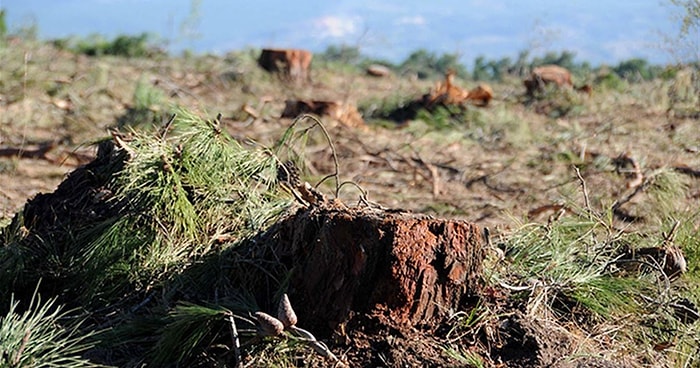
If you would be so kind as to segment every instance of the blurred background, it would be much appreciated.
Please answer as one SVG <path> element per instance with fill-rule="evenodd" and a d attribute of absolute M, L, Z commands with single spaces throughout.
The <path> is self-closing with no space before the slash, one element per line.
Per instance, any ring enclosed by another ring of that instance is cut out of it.
<path fill-rule="evenodd" d="M 305 48 L 317 53 L 337 45 L 349 46 L 368 56 L 394 63 L 401 62 L 417 50 L 440 54 L 447 53 L 455 55 L 465 65 L 472 66 L 479 57 L 490 59 L 516 58 L 525 51 L 532 55 L 566 51 L 594 65 L 606 64 L 613 65 L 623 60 L 639 58 L 654 64 L 672 63 L 683 57 L 680 52 L 670 52 L 668 38 L 679 33 L 682 15 L 675 1 L 647 1 L 625 2 L 594 0 L 578 0 L 570 1 L 548 0 L 529 1 L 499 0 L 440 1 L 404 0 L 372 1 L 368 0 L 325 2 L 265 0 L 254 1 L 192 0 L 2 0 L 0 5 L 5 11 L 7 28 L 14 32 L 32 32 L 41 39 L 94 38 L 99 36 L 109 39 L 122 34 L 138 35 L 147 33 L 149 41 L 170 52 L 223 53 L 244 48 L 279 47 Z"/>

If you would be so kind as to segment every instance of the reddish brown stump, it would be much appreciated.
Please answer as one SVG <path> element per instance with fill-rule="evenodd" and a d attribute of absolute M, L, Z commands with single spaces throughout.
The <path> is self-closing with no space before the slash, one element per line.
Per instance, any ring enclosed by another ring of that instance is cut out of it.
<path fill-rule="evenodd" d="M 457 309 L 479 290 L 479 280 L 484 253 L 481 232 L 477 226 L 463 221 L 434 219 L 424 216 L 358 208 L 350 209 L 336 203 L 301 210 L 276 225 L 254 243 L 268 245 L 273 254 L 291 270 L 287 291 L 299 317 L 299 324 L 322 336 L 336 329 L 356 315 L 373 315 L 384 324 L 403 331 L 418 325 L 426 326 L 438 321 Z"/>

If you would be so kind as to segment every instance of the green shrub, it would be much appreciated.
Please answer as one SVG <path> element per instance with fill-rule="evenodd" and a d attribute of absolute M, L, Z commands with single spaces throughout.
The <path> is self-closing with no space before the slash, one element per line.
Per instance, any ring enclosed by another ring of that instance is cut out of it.
<path fill-rule="evenodd" d="M 634 58 L 624 61 L 623 61 L 613 68 L 613 71 L 623 79 L 633 82 L 640 82 L 644 80 L 650 80 L 655 78 L 662 72 L 662 68 L 658 66 L 649 65 L 646 59 Z"/>
<path fill-rule="evenodd" d="M 465 67 L 459 63 L 459 54 L 444 54 L 439 56 L 436 54 L 423 49 L 415 51 L 404 61 L 400 64 L 399 69 L 402 74 L 409 73 L 414 73 L 419 79 L 442 78 L 447 71 L 451 69 L 455 71 L 456 75 L 461 78 L 467 78 L 469 75 Z"/>
<path fill-rule="evenodd" d="M 423 109 L 418 110 L 417 114 L 417 118 L 424 121 L 428 125 L 436 129 L 449 129 L 464 124 L 466 117 L 466 110 L 460 107 L 454 106 L 439 106 L 431 110 Z"/>
<path fill-rule="evenodd" d="M 6 11 L 4 9 L 0 9 L 0 42 L 6 38 L 7 34 L 7 32 Z"/>
<path fill-rule="evenodd" d="M 54 41 L 55 45 L 59 46 L 69 44 L 68 48 L 72 49 L 75 52 L 84 54 L 90 56 L 97 56 L 110 55 L 130 58 L 135 57 L 150 57 L 161 53 L 153 44 L 151 36 L 147 33 L 143 33 L 139 35 L 120 35 L 110 41 L 99 35 L 92 35 L 86 38 L 76 40 L 78 41 L 70 40 Z"/>
<path fill-rule="evenodd" d="M 544 91 L 527 100 L 526 104 L 532 107 L 538 113 L 554 118 L 558 118 L 575 114 L 580 113 L 583 108 L 583 101 L 582 96 L 574 90 L 561 88 L 554 85 L 546 86 Z"/>
<path fill-rule="evenodd" d="M 615 73 L 611 72 L 607 72 L 603 71 L 595 80 L 595 84 L 603 88 L 609 90 L 618 91 L 622 91 L 627 87 L 627 83 Z"/>

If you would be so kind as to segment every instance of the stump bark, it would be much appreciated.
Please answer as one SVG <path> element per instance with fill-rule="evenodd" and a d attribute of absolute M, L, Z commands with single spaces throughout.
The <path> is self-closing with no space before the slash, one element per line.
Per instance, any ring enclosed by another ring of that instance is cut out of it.
<path fill-rule="evenodd" d="M 477 226 L 464 221 L 435 219 L 426 216 L 364 208 L 349 208 L 334 202 L 302 209 L 277 224 L 252 243 L 270 245 L 269 251 L 291 270 L 287 291 L 299 318 L 299 324 L 323 336 L 333 331 L 356 315 L 372 315 L 383 324 L 403 331 L 420 325 L 427 326 L 445 317 L 450 310 L 456 310 L 479 291 L 481 270 L 484 253 L 481 231 Z"/>

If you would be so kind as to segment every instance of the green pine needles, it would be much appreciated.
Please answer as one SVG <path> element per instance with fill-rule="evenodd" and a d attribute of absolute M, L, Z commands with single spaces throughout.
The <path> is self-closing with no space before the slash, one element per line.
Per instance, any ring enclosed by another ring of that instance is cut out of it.
<path fill-rule="evenodd" d="M 684 306 L 695 306 L 700 300 L 697 286 L 700 275 L 698 271 L 698 230 L 694 227 L 698 214 L 694 209 L 683 208 L 677 176 L 667 171 L 658 171 L 648 182 L 646 190 L 650 198 L 648 215 L 659 221 L 658 234 L 643 234 L 619 227 L 612 222 L 612 212 L 598 213 L 589 208 L 577 208 L 568 205 L 569 213 L 544 224 L 522 224 L 499 244 L 491 274 L 487 277 L 492 285 L 509 291 L 529 317 L 538 320 L 556 321 L 567 328 L 575 336 L 587 335 L 586 342 L 599 345 L 598 336 L 605 336 L 606 349 L 616 355 L 648 357 L 664 343 L 671 343 L 673 347 L 666 356 L 669 366 L 690 366 L 698 363 L 696 356 L 700 345 L 696 323 L 697 313 L 684 310 Z M 688 264 L 688 270 L 679 277 L 667 274 L 666 264 L 672 260 L 664 257 L 664 249 L 681 249 Z M 585 355 L 585 345 L 580 345 L 580 353 Z"/>
<path fill-rule="evenodd" d="M 185 110 L 179 110 L 159 132 L 135 132 L 115 134 L 112 147 L 99 154 L 97 163 L 71 175 L 65 188 L 57 190 L 46 202 L 37 201 L 33 205 L 38 210 L 24 211 L 31 218 L 38 218 L 46 211 L 57 212 L 47 230 L 41 222 L 30 223 L 21 213 L 2 232 L 3 245 L 0 249 L 0 295 L 15 295 L 23 303 L 29 301 L 31 306 L 23 316 L 15 311 L 17 303 L 11 305 L 3 322 L 7 335 L 1 356 L 11 367 L 33 358 L 32 345 L 21 346 L 26 332 L 30 342 L 42 336 L 35 325 L 48 320 L 44 328 L 64 328 L 59 319 L 58 304 L 82 308 L 81 318 L 92 322 L 80 326 L 81 336 L 92 336 L 97 325 L 113 326 L 116 330 L 100 336 L 114 344 L 129 346 L 145 327 L 144 335 L 157 338 L 156 350 L 172 351 L 176 358 L 186 359 L 195 355 L 196 348 L 208 344 L 207 336 L 219 336 L 213 329 L 232 314 L 225 309 L 184 304 L 170 311 L 170 304 L 179 303 L 183 284 L 201 286 L 207 295 L 213 280 L 224 277 L 212 270 L 215 274 L 193 272 L 183 276 L 190 266 L 208 262 L 240 244 L 243 240 L 270 225 L 292 204 L 292 197 L 277 185 L 277 169 L 279 162 L 274 149 L 237 141 L 227 134 L 218 120 L 206 121 Z M 45 306 L 35 307 L 25 288 L 36 285 L 43 278 L 38 293 L 52 298 Z M 188 347 L 179 345 L 180 337 L 173 339 L 185 325 L 199 332 L 187 337 L 191 343 Z M 67 335 L 46 335 L 47 344 L 60 343 L 78 331 L 78 327 Z M 157 310 L 146 325 L 137 314 Z M 71 346 L 84 347 L 76 342 L 63 351 L 63 357 L 72 354 Z M 72 216 L 76 208 L 90 216 Z M 245 294 L 245 285 L 229 286 Z M 163 298 L 153 298 L 156 289 Z M 164 358 L 154 353 L 154 362 Z M 175 343 L 167 349 L 168 340 Z"/>
<path fill-rule="evenodd" d="M 125 205 L 120 216 L 87 249 L 95 249 L 96 259 L 84 263 L 101 266 L 100 260 L 112 259 L 108 268 L 118 273 L 127 272 L 126 279 L 146 285 L 156 279 L 164 279 L 174 270 L 181 270 L 199 257 L 219 246 L 232 244 L 270 224 L 290 203 L 289 197 L 281 192 L 276 184 L 277 159 L 266 149 L 244 147 L 224 132 L 217 121 L 205 121 L 182 109 L 159 134 L 136 134 L 133 140 L 122 143 L 131 156 L 124 168 L 114 179 L 114 185 L 117 189 L 113 201 Z M 120 277 L 108 277 L 112 281 Z"/>
<path fill-rule="evenodd" d="M 43 303 L 37 294 L 27 305 L 21 306 L 19 301 L 11 300 L 8 313 L 0 318 L 0 367 L 64 367 L 68 368 L 87 367 L 102 367 L 81 357 L 81 353 L 94 346 L 93 332 L 83 333 L 79 330 L 80 325 L 74 322 L 68 322 L 68 313 L 55 304 L 55 298 Z"/>

